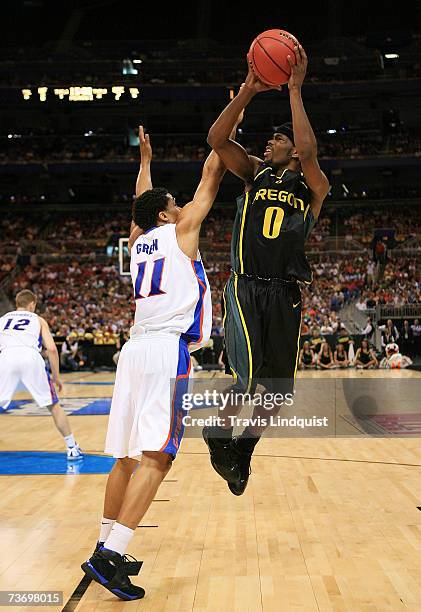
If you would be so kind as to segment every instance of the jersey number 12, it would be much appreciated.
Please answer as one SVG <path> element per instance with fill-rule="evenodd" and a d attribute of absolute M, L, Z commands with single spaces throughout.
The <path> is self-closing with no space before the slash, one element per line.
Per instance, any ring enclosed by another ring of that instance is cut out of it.
<path fill-rule="evenodd" d="M 29 325 L 30 321 L 29 319 L 20 319 L 16 322 L 15 323 L 12 328 L 11 327 L 11 324 L 13 323 L 14 319 L 10 318 L 11 319 L 8 319 L 4 328 L 3 329 L 4 331 L 9 329 L 11 328 L 11 329 L 19 331 L 24 331 L 27 325 Z"/>

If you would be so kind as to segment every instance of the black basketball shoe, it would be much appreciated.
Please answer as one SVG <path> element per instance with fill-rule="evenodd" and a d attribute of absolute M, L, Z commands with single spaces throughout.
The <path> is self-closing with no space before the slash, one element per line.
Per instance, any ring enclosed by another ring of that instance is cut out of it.
<path fill-rule="evenodd" d="M 216 472 L 229 483 L 240 481 L 241 475 L 237 460 L 237 454 L 233 452 L 231 437 L 223 438 L 215 437 L 213 428 L 209 427 L 204 427 L 202 431 L 203 438 L 209 448 L 211 464 Z"/>
<path fill-rule="evenodd" d="M 249 477 L 251 473 L 251 466 L 250 468 L 252 454 L 254 449 L 254 444 L 249 444 L 247 438 L 239 437 L 234 437 L 231 443 L 232 449 L 235 453 L 240 474 L 238 479 L 235 481 L 228 482 L 228 487 L 233 494 L 239 496 L 243 494 L 247 486 Z"/>
<path fill-rule="evenodd" d="M 103 547 L 101 543 L 98 543 L 94 553 L 90 559 L 81 565 L 82 570 L 91 578 L 103 586 L 115 595 L 121 599 L 129 601 L 144 598 L 145 592 L 143 588 L 132 584 L 128 576 L 138 574 L 143 563 L 127 555 L 123 556 L 116 552 Z"/>

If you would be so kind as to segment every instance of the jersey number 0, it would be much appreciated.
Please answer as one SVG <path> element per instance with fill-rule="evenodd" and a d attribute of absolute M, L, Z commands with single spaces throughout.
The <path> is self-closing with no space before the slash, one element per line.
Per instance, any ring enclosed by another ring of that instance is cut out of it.
<path fill-rule="evenodd" d="M 263 234 L 265 238 L 272 239 L 276 238 L 280 235 L 281 227 L 284 217 L 284 212 L 283 208 L 279 207 L 268 207 L 266 210 L 264 219 L 263 228 Z"/>

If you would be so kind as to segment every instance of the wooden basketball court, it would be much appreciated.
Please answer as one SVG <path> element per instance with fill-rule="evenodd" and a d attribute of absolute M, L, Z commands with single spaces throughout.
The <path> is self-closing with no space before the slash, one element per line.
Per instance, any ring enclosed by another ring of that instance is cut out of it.
<path fill-rule="evenodd" d="M 263 439 L 256 448 L 249 485 L 243 497 L 234 497 L 211 467 L 206 447 L 200 439 L 186 438 L 172 469 L 137 532 L 128 552 L 145 563 L 138 577 L 132 580 L 146 588 L 146 598 L 137 602 L 121 602 L 94 582 L 74 593 L 84 576 L 79 565 L 90 556 L 97 537 L 107 474 L 0 475 L 0 543 L 0 590 L 63 590 L 63 605 L 42 608 L 48 610 L 106 611 L 127 609 L 154 612 L 224 611 L 277 612 L 352 612 L 421 611 L 421 510 L 421 442 L 416 435 L 369 437 L 349 420 L 344 429 L 337 437 L 314 438 L 290 437 Z M 49 417 L 0 415 L 0 451 L 64 451 L 62 442 Z M 111 397 L 113 373 L 76 373 L 67 375 L 62 397 L 79 399 Z M 69 417 L 78 442 L 87 454 L 102 454 L 108 416 L 98 414 Z M 410 379 L 421 391 L 421 373 L 397 370 L 386 374 L 403 389 Z M 344 378 L 365 380 L 385 373 L 346 371 Z M 302 378 L 338 377 L 338 372 L 298 374 Z M 402 402 L 405 413 L 409 403 Z"/>

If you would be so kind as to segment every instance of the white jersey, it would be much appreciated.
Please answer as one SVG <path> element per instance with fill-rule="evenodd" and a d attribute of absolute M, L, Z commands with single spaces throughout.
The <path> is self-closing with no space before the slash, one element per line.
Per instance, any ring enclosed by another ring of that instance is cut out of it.
<path fill-rule="evenodd" d="M 0 352 L 6 348 L 15 348 L 28 347 L 40 351 L 42 347 L 41 325 L 38 315 L 32 312 L 21 310 L 9 312 L 0 318 Z"/>
<path fill-rule="evenodd" d="M 144 331 L 156 331 L 178 333 L 190 344 L 204 345 L 210 337 L 212 318 L 212 308 L 209 284 L 199 253 L 197 260 L 192 260 L 182 252 L 176 239 L 176 224 L 166 224 L 149 230 L 138 238 L 131 249 L 131 261 L 130 268 L 136 303 L 135 323 L 131 330 L 131 336 L 135 336 Z"/>

